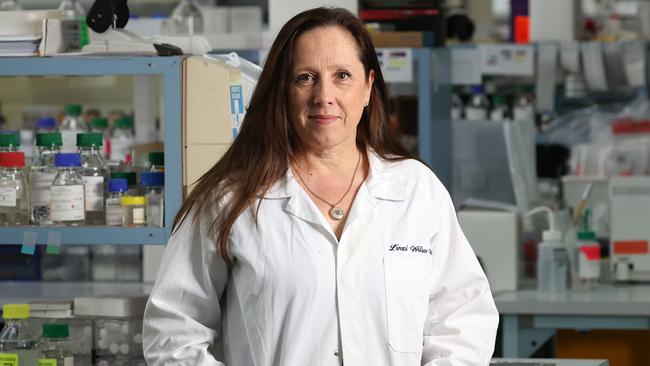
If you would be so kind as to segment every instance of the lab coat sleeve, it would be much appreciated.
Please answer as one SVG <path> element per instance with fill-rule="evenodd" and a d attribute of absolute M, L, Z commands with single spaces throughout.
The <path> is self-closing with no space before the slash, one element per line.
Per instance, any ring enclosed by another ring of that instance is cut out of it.
<path fill-rule="evenodd" d="M 422 365 L 431 366 L 454 365 L 488 365 L 493 352 L 499 316 L 487 280 L 473 251 L 459 226 L 451 199 L 443 185 L 436 179 L 435 208 L 437 213 L 435 217 L 438 229 L 433 239 L 432 248 L 433 272 L 428 311 L 424 331 Z"/>
<path fill-rule="evenodd" d="M 219 301 L 228 279 L 228 271 L 225 262 L 218 252 L 214 241 L 207 236 L 208 223 L 203 217 L 196 221 L 189 215 L 183 223 L 171 237 L 165 249 L 157 277 L 146 306 L 143 323 L 143 347 L 146 360 L 149 366 L 179 365 L 215 366 L 225 364 L 217 361 L 211 352 L 215 341 L 221 342 L 221 310 Z"/>

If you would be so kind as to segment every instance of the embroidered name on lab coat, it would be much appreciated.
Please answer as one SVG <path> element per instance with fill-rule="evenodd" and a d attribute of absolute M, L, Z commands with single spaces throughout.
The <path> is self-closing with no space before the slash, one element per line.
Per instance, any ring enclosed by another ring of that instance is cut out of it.
<path fill-rule="evenodd" d="M 401 246 L 398 244 L 392 244 L 389 249 L 389 251 L 397 251 L 408 252 L 432 255 L 432 250 L 430 249 L 425 248 L 419 245 L 413 245 L 409 246 L 407 245 Z"/>

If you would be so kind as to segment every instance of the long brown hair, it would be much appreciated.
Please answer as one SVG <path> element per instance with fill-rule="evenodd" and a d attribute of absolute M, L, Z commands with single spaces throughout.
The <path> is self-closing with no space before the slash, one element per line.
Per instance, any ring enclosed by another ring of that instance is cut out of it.
<path fill-rule="evenodd" d="M 379 157 L 389 160 L 400 160 L 413 157 L 403 147 L 389 127 L 389 118 L 387 108 L 389 100 L 381 69 L 370 36 L 361 20 L 345 9 L 320 7 L 303 12 L 290 19 L 283 27 L 273 43 L 253 94 L 238 136 L 222 158 L 198 180 L 176 216 L 173 227 L 175 231 L 194 207 L 199 214 L 219 205 L 219 209 L 210 228 L 210 233 L 217 236 L 217 245 L 221 255 L 229 263 L 227 241 L 229 233 L 235 221 L 244 210 L 250 208 L 256 221 L 261 201 L 254 209 L 254 204 L 258 196 L 262 196 L 271 186 L 286 174 L 290 162 L 301 153 L 296 134 L 288 118 L 287 103 L 296 40 L 304 33 L 315 28 L 333 26 L 347 30 L 356 41 L 359 51 L 359 58 L 365 69 L 366 80 L 371 69 L 375 72 L 368 107 L 364 109 L 357 131 L 357 145 L 361 148 L 371 147 Z"/>

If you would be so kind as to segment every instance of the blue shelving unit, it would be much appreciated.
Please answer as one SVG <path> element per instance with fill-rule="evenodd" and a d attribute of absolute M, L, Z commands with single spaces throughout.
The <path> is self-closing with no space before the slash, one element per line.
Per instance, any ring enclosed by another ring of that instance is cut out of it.
<path fill-rule="evenodd" d="M 51 232 L 59 232 L 62 244 L 165 244 L 170 235 L 173 219 L 182 202 L 181 89 L 182 57 L 129 57 L 111 56 L 107 57 L 38 57 L 0 58 L 0 76 L 44 76 L 48 75 L 71 76 L 136 75 L 158 75 L 162 78 L 163 92 L 162 90 L 163 119 L 165 135 L 164 141 L 165 163 L 165 222 L 163 228 L 147 227 L 132 228 L 99 226 L 95 227 L 89 226 L 82 227 L 30 226 L 0 227 L 0 244 L 22 244 L 25 233 L 32 232 L 37 234 L 37 244 L 47 244 Z"/>

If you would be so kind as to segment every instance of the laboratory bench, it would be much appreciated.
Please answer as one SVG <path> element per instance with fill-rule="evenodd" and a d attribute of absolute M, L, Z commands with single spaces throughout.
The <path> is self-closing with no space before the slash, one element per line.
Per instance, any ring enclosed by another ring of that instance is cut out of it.
<path fill-rule="evenodd" d="M 549 297 L 541 296 L 536 290 L 523 290 L 494 293 L 495 302 L 502 319 L 503 357 L 528 357 L 532 354 L 560 329 L 570 329 L 582 331 L 595 330 L 650 330 L 650 284 L 602 284 L 597 288 L 589 290 L 569 290 L 564 296 Z"/>

